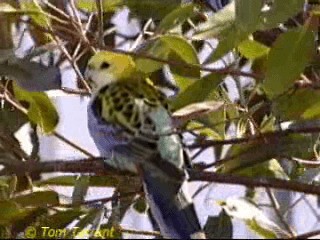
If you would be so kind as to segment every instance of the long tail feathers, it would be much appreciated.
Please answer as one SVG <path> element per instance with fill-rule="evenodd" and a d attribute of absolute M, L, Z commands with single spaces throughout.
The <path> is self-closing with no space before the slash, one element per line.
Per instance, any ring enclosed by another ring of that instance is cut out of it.
<path fill-rule="evenodd" d="M 202 233 L 200 224 L 192 202 L 188 198 L 183 188 L 183 182 L 174 182 L 160 176 L 156 176 L 150 171 L 143 171 L 144 185 L 147 200 L 154 218 L 159 226 L 161 233 L 163 237 L 176 239 L 205 238 L 204 234 Z"/>

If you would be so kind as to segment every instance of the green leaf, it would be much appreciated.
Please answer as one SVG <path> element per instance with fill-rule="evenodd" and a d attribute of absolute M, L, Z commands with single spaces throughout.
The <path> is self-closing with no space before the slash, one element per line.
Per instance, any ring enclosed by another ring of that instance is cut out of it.
<path fill-rule="evenodd" d="M 249 0 L 245 0 L 247 1 L 235 1 L 236 22 L 236 26 L 243 32 L 251 32 L 255 30 L 257 28 L 261 14 L 261 10 L 263 5 L 263 1 Z"/>
<path fill-rule="evenodd" d="M 305 28 L 301 28 L 297 30 L 291 30 L 281 35 L 276 41 L 270 51 L 268 59 L 266 65 L 266 73 L 265 80 L 263 84 L 263 87 L 269 97 L 273 97 L 284 92 L 287 88 L 292 87 L 293 82 L 297 79 L 307 65 L 310 60 L 311 55 L 314 49 L 314 40 L 313 33 Z"/>
<path fill-rule="evenodd" d="M 299 89 L 291 94 L 285 94 L 280 97 L 276 98 L 272 106 L 272 110 L 275 115 L 279 117 L 284 121 L 291 120 L 311 119 L 315 119 L 320 117 L 320 93 L 318 90 L 310 89 Z"/>
<path fill-rule="evenodd" d="M 117 186 L 119 182 L 119 178 L 118 177 L 108 176 L 92 176 L 91 175 L 89 184 L 90 186 L 101 187 L 115 187 Z"/>
<path fill-rule="evenodd" d="M 222 140 L 222 139 L 221 135 L 214 130 L 214 129 L 207 127 L 202 123 L 197 121 L 193 121 L 189 122 L 186 128 L 187 130 L 191 130 L 196 132 L 200 135 L 210 139 Z M 193 129 L 197 129 L 198 130 L 193 130 Z"/>
<path fill-rule="evenodd" d="M 179 109 L 190 104 L 198 102 L 201 102 L 205 100 L 209 100 L 213 99 L 217 100 L 219 99 L 215 99 L 216 95 L 215 90 L 216 88 L 222 80 L 222 76 L 217 74 L 216 74 L 214 78 L 211 74 L 211 78 L 209 81 L 206 77 L 196 81 L 188 87 L 182 92 L 172 101 L 172 106 L 174 110 Z"/>
<path fill-rule="evenodd" d="M 37 9 L 38 10 L 34 10 L 34 8 L 30 10 L 24 9 L 26 10 L 21 10 L 14 7 L 10 4 L 5 2 L 1 2 L 0 5 L 0 14 L 9 17 L 20 17 L 23 15 L 39 15 L 43 14 Z"/>
<path fill-rule="evenodd" d="M 224 210 L 222 210 L 219 215 L 214 217 L 210 216 L 208 218 L 206 223 L 204 227 L 204 231 L 208 239 L 232 239 L 233 233 L 233 227 L 232 222 L 230 216 L 227 215 Z"/>
<path fill-rule="evenodd" d="M 198 32 L 193 37 L 193 39 L 200 39 L 200 40 L 212 38 L 219 38 L 219 43 L 217 48 L 208 58 L 207 63 L 214 62 L 236 47 L 247 38 L 247 36 L 256 30 L 263 28 L 275 27 L 290 17 L 303 8 L 303 0 L 295 0 L 289 2 L 278 0 L 273 3 L 271 10 L 266 13 L 261 13 L 262 1 L 249 0 L 247 1 L 235 1 L 235 6 L 234 3 L 229 4 L 226 8 L 210 17 L 206 23 L 200 24 Z M 249 8 L 251 14 L 247 14 Z"/>
<path fill-rule="evenodd" d="M 160 33 L 164 33 L 179 25 L 183 24 L 187 19 L 193 17 L 195 14 L 195 5 L 193 4 L 188 4 L 180 6 L 179 7 L 175 9 L 163 18 L 157 28 L 156 32 Z"/>
<path fill-rule="evenodd" d="M 29 92 L 22 89 L 18 85 L 14 84 L 14 94 L 16 98 L 20 101 L 27 102 L 29 106 L 28 109 L 28 116 L 30 121 L 40 126 L 45 133 L 50 133 L 54 130 L 58 123 L 59 117 L 57 112 L 54 106 L 49 98 L 45 93 L 39 92 Z"/>
<path fill-rule="evenodd" d="M 264 227 L 265 226 L 260 226 L 258 222 L 254 219 L 251 220 L 247 221 L 246 220 L 246 225 L 254 232 L 262 237 L 264 237 L 266 239 L 273 239 L 277 238 L 277 237 L 276 233 L 271 230 Z"/>
<path fill-rule="evenodd" d="M 206 62 L 214 62 L 239 45 L 242 41 L 246 39 L 248 35 L 255 31 L 258 27 L 263 3 L 262 1 L 250 0 L 244 1 L 235 1 L 235 17 L 230 18 L 227 27 L 222 29 L 219 33 L 218 37 L 220 41 L 217 48 L 210 56 Z M 230 12 L 232 6 L 230 3 Z M 247 13 L 250 12 L 250 14 Z"/>
<path fill-rule="evenodd" d="M 38 191 L 40 192 L 35 192 L 20 196 L 13 198 L 14 201 L 24 207 L 30 206 L 34 206 L 38 207 L 42 206 L 53 205 L 59 204 L 59 197 L 57 193 L 53 191 Z"/>
<path fill-rule="evenodd" d="M 20 111 L 10 106 L 9 104 L 5 103 L 2 109 L 0 106 L 0 132 L 5 132 L 8 134 L 13 134 L 24 124 L 28 122 L 28 117 Z"/>
<path fill-rule="evenodd" d="M 9 194 L 9 187 L 8 183 L 4 181 L 0 181 L 0 202 L 1 200 L 5 200 L 9 199 L 10 195 Z"/>
<path fill-rule="evenodd" d="M 222 32 L 226 32 L 227 31 L 234 25 L 236 16 L 235 13 L 235 7 L 234 2 L 232 2 L 225 7 L 220 11 L 216 13 L 209 17 L 209 18 L 206 22 L 199 25 L 196 32 L 192 37 L 192 39 L 197 40 L 206 40 L 211 38 L 215 38 L 220 36 Z"/>
<path fill-rule="evenodd" d="M 20 4 L 22 4 L 21 8 L 24 10 L 30 11 L 34 11 L 43 14 L 40 14 L 36 16 L 32 16 L 32 20 L 36 23 L 41 26 L 48 26 L 49 20 L 43 11 L 41 7 L 37 1 L 33 0 L 29 1 L 25 1 Z"/>
<path fill-rule="evenodd" d="M 220 135 L 220 138 L 224 139 L 225 137 L 226 128 L 227 122 L 227 116 L 231 117 L 232 119 L 234 112 L 238 112 L 237 107 L 230 99 L 230 98 L 228 94 L 223 88 L 219 88 L 215 93 L 210 96 L 210 98 L 212 98 L 218 101 L 224 102 L 224 107 L 219 109 L 219 111 L 216 111 L 208 114 L 208 116 L 204 116 L 198 120 L 205 125 L 210 127 L 211 128 Z"/>
<path fill-rule="evenodd" d="M 248 167 L 242 170 L 238 171 L 237 170 L 237 174 L 244 176 L 253 177 L 263 177 L 276 178 L 284 180 L 289 180 L 288 176 L 282 167 L 276 159 L 271 159 L 271 160 L 264 162 L 259 164 L 259 163 L 251 167 Z"/>
<path fill-rule="evenodd" d="M 118 9 L 118 8 L 123 6 L 124 2 L 124 0 L 102 0 L 102 6 L 103 12 L 113 12 Z M 76 2 L 76 6 L 82 10 L 84 11 L 91 12 L 96 12 L 97 10 L 97 6 L 96 1 L 90 0 L 77 0 Z"/>
<path fill-rule="evenodd" d="M 11 197 L 16 190 L 17 188 L 18 181 L 18 177 L 15 175 L 11 175 L 13 176 L 9 177 L 8 182 L 8 196 Z"/>
<path fill-rule="evenodd" d="M 297 13 L 303 9 L 305 2 L 305 0 L 293 0 L 287 1 L 279 0 L 275 0 L 271 6 L 271 9 L 262 14 L 261 24 L 261 28 L 267 29 L 271 28 L 278 27 L 279 24 L 282 23 L 291 17 L 292 17 L 297 14 Z"/>
<path fill-rule="evenodd" d="M 148 208 L 148 206 L 146 202 L 145 198 L 140 196 L 135 202 L 134 201 L 133 207 L 137 212 L 142 214 L 146 213 L 146 212 Z"/>
<path fill-rule="evenodd" d="M 249 143 L 245 143 L 232 146 L 229 150 L 226 156 L 229 160 L 220 165 L 220 171 L 224 173 L 235 173 L 244 172 L 248 173 L 245 169 L 252 166 L 257 165 L 279 156 L 293 156 L 304 159 L 309 159 L 313 157 L 314 153 L 312 149 L 315 142 L 315 139 L 309 134 L 304 135 L 298 134 L 289 134 L 291 135 L 277 136 L 276 137 L 272 136 L 268 137 L 266 134 L 262 140 Z M 279 168 L 274 165 L 270 168 L 269 164 L 264 166 L 269 168 L 263 168 L 268 171 L 261 172 L 261 174 L 268 176 L 272 175 L 278 178 L 279 174 Z M 276 172 L 272 171 L 277 168 Z"/>
<path fill-rule="evenodd" d="M 6 13 L 11 13 L 16 11 L 16 9 L 10 4 L 5 2 L 1 2 L 0 5 L 0 12 L 1 14 Z"/>
<path fill-rule="evenodd" d="M 248 228 L 257 234 L 265 238 L 289 237 L 289 234 L 282 230 L 276 223 L 272 221 L 266 216 L 262 210 L 261 210 L 254 204 L 249 200 L 245 198 L 229 198 L 224 202 L 220 204 L 229 216 L 244 221 Z"/>
<path fill-rule="evenodd" d="M 242 55 L 247 58 L 251 60 L 255 60 L 256 59 L 264 56 L 268 54 L 270 49 L 270 48 L 256 41 L 247 39 L 247 40 L 241 42 L 238 46 L 238 50 L 240 53 Z"/>
<path fill-rule="evenodd" d="M 236 25 L 232 25 L 228 31 L 226 31 L 221 34 L 219 43 L 215 51 L 212 52 L 209 56 L 205 62 L 205 63 L 209 63 L 214 62 L 218 60 L 229 52 L 235 48 L 243 41 L 247 38 L 250 33 L 245 31 L 241 31 L 240 29 L 237 29 Z"/>
<path fill-rule="evenodd" d="M 186 64 L 190 64 L 198 66 L 199 64 L 199 60 L 196 51 L 192 45 L 183 38 L 176 36 L 163 36 L 159 39 L 165 44 L 165 47 L 169 49 L 168 59 L 172 62 L 178 63 L 180 62 Z M 200 72 L 199 68 L 194 67 L 190 66 L 186 67 L 182 66 L 177 65 L 170 65 L 170 68 L 173 74 L 174 78 L 178 76 L 183 76 L 187 82 L 189 79 L 200 79 Z"/>
<path fill-rule="evenodd" d="M 32 226 L 33 227 L 34 225 L 46 226 L 46 218 L 49 214 L 49 209 L 45 207 L 40 207 L 38 208 L 27 208 L 31 210 L 29 211 L 28 211 L 27 215 L 20 219 L 17 219 L 14 223 L 16 233 L 17 232 L 19 232 L 23 234 L 27 228 Z M 41 238 L 39 233 L 39 237 L 37 238 Z"/>
<path fill-rule="evenodd" d="M 167 47 L 165 43 L 161 41 L 157 38 L 158 39 L 154 39 L 150 40 L 144 44 L 143 45 L 139 50 L 138 48 L 138 53 L 142 53 L 154 57 L 165 60 L 167 60 L 170 51 Z M 158 70 L 161 69 L 164 64 L 160 62 L 145 58 L 136 58 L 135 60 L 138 71 L 139 70 L 144 73 L 149 74 Z"/>
<path fill-rule="evenodd" d="M 173 74 L 173 75 L 175 82 L 175 83 L 179 90 L 181 92 L 185 91 L 188 87 L 194 83 L 195 82 L 191 79 L 187 77 L 179 75 L 180 74 Z"/>
<path fill-rule="evenodd" d="M 204 115 L 206 115 L 212 112 L 216 112 L 220 110 L 224 105 L 224 101 L 202 101 L 204 102 L 194 103 L 186 106 L 175 111 L 172 115 L 175 119 L 186 122 L 186 121 L 196 119 Z"/>
<path fill-rule="evenodd" d="M 161 19 L 180 5 L 181 1 L 179 0 L 150 0 L 146 1 L 136 0 L 124 0 L 124 4 L 129 8 L 134 15 L 141 19 L 145 20 L 151 18 L 158 20 Z"/>
<path fill-rule="evenodd" d="M 12 201 L 9 201 L 3 200 L 1 201 L 0 202 L 0 210 L 1 208 L 0 217 L 0 224 L 1 224 L 5 225 L 13 222 L 23 218 L 28 214 L 28 210 L 24 209 L 23 209 L 16 203 Z"/>
<path fill-rule="evenodd" d="M 236 23 L 236 19 L 235 4 L 233 0 L 232 2 L 225 7 L 220 11 L 214 14 L 204 23 L 199 25 L 198 30 L 195 35 L 191 36 L 193 40 L 204 40 L 213 38 L 217 38 L 219 41 L 218 48 L 210 54 L 205 63 L 208 63 L 216 61 L 234 48 L 242 41 L 248 36 L 248 32 L 237 28 Z"/>
<path fill-rule="evenodd" d="M 76 184 L 77 178 L 76 176 L 57 176 L 59 177 L 54 177 L 46 180 L 42 180 L 35 183 L 33 184 L 40 186 L 45 185 L 49 185 L 68 186 L 73 186 Z M 89 185 L 91 186 L 98 187 L 116 187 L 119 181 L 116 177 L 108 176 L 91 176 L 89 181 Z"/>
<path fill-rule="evenodd" d="M 74 188 L 72 195 L 72 204 L 76 206 L 80 205 L 84 200 L 84 197 L 85 199 L 89 187 L 90 177 L 91 176 L 87 176 L 83 175 L 81 176 L 79 176 L 76 180 Z"/>
<path fill-rule="evenodd" d="M 76 182 L 77 177 L 75 176 L 60 176 L 56 177 L 50 178 L 46 180 L 43 180 L 33 183 L 38 186 L 49 185 L 67 186 L 74 186 Z"/>
<path fill-rule="evenodd" d="M 166 44 L 165 46 L 173 52 L 174 52 L 186 63 L 199 64 L 198 56 L 197 55 L 196 51 L 193 46 L 189 43 L 183 38 L 179 36 L 165 35 L 161 37 L 160 36 L 160 41 Z"/>
<path fill-rule="evenodd" d="M 159 58 L 163 60 L 169 60 L 178 63 L 180 62 L 198 65 L 199 63 L 198 57 L 196 52 L 192 45 L 182 37 L 169 35 L 164 35 L 148 42 L 138 50 L 139 53 L 143 53 L 153 57 Z M 165 64 L 154 60 L 143 58 L 136 58 L 135 62 L 136 62 L 138 69 L 143 72 L 149 74 L 158 70 Z M 173 65 L 175 66 L 170 66 L 174 74 L 196 78 L 200 77 L 200 70 L 190 67 L 179 66 Z"/>
<path fill-rule="evenodd" d="M 21 4 L 21 9 L 25 11 L 30 11 L 37 14 L 29 14 L 29 15 L 33 22 L 41 27 L 46 28 L 48 28 L 51 24 L 50 18 L 49 18 L 47 13 L 43 10 L 38 1 L 34 0 L 30 0 L 32 1 L 22 1 Z M 50 34 L 43 31 L 39 31 L 38 29 L 33 29 L 31 28 L 32 37 L 36 40 L 39 45 L 43 45 L 52 42 L 53 38 Z"/>

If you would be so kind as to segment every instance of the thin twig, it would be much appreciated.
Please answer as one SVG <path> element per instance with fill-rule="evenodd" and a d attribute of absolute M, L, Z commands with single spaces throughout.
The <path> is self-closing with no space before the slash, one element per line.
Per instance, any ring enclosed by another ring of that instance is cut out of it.
<path fill-rule="evenodd" d="M 68 88 L 66 87 L 62 87 L 61 90 L 62 91 L 68 94 L 72 94 L 84 96 L 91 96 L 91 94 L 85 90 L 81 90 Z"/>
<path fill-rule="evenodd" d="M 57 37 L 53 35 L 53 36 L 55 40 L 58 45 L 58 46 L 64 55 L 65 55 L 72 66 L 75 72 L 86 90 L 91 93 L 91 89 L 88 84 L 85 80 L 81 73 L 81 72 L 77 65 L 75 61 L 70 55 L 66 48 L 62 45 L 60 41 Z"/>
<path fill-rule="evenodd" d="M 69 3 L 70 1 L 70 7 L 75 18 L 79 28 L 81 29 L 81 32 L 83 32 L 81 20 L 80 16 L 78 11 L 74 0 L 70 0 Z"/>
<path fill-rule="evenodd" d="M 199 195 L 202 191 L 209 187 L 212 183 L 207 183 L 203 185 L 198 188 L 196 192 L 192 195 L 192 199 L 193 199 Z"/>
<path fill-rule="evenodd" d="M 266 188 L 266 192 L 269 198 L 273 208 L 279 220 L 285 228 L 288 233 L 290 233 L 291 237 L 294 237 L 296 235 L 292 228 L 291 227 L 285 220 L 283 215 L 280 211 L 280 208 L 276 198 L 273 193 L 269 188 Z"/>
<path fill-rule="evenodd" d="M 248 177 L 238 176 L 227 174 L 220 174 L 212 172 L 196 171 L 190 171 L 189 173 L 190 177 L 189 181 L 202 181 L 220 183 L 225 184 L 238 185 L 242 185 L 248 187 L 262 187 L 278 189 L 283 189 L 289 191 L 299 192 L 308 194 L 312 194 L 319 195 L 320 193 L 320 186 L 302 183 L 295 181 L 289 181 L 277 179 L 268 178 L 254 178 Z"/>
<path fill-rule="evenodd" d="M 144 35 L 147 30 L 152 23 L 152 19 L 150 18 L 146 23 L 143 28 L 142 30 L 130 48 L 131 51 L 136 49 L 137 47 L 140 43 L 143 38 Z"/>
<path fill-rule="evenodd" d="M 308 239 L 312 237 L 314 237 L 320 235 L 320 230 L 314 230 L 316 231 L 312 231 L 304 234 L 298 235 L 290 239 Z"/>
<path fill-rule="evenodd" d="M 103 11 L 102 0 L 96 0 L 96 4 L 98 16 L 98 32 L 99 34 L 98 39 L 98 43 L 101 48 L 103 48 L 105 44 L 104 43 L 104 26 L 103 15 Z"/>
<path fill-rule="evenodd" d="M 59 14 L 65 18 L 69 21 L 73 21 L 72 20 L 71 16 L 70 16 L 59 8 L 57 7 L 53 4 L 52 4 L 48 1 L 43 1 L 44 4 L 49 8 Z"/>
<path fill-rule="evenodd" d="M 96 157 L 89 152 L 83 148 L 74 143 L 59 133 L 55 131 L 52 134 L 60 140 L 67 144 L 68 145 L 72 147 L 85 155 L 91 158 L 92 158 Z"/>
<path fill-rule="evenodd" d="M 287 136 L 291 134 L 304 133 L 304 134 L 309 133 L 315 133 L 320 132 L 320 127 L 318 126 L 313 126 L 309 127 L 306 127 L 293 129 L 289 129 L 274 131 L 266 132 L 262 134 L 252 135 L 248 137 L 238 138 L 229 139 L 225 140 L 205 140 L 200 143 L 196 143 L 188 146 L 188 148 L 192 149 L 199 148 L 205 148 L 209 147 L 225 145 L 232 144 L 241 144 L 246 143 L 246 144 L 254 142 L 258 142 L 264 139 L 269 139 L 283 137 Z"/>
<path fill-rule="evenodd" d="M 130 197 L 142 193 L 138 191 L 133 191 L 135 192 L 122 193 L 121 195 L 111 196 L 113 197 L 102 198 L 85 201 L 79 205 L 89 205 L 93 204 L 100 203 L 104 204 L 115 200 L 119 200 L 121 199 Z M 59 204 L 56 206 L 63 207 L 74 207 L 74 205 L 72 204 Z"/>
<path fill-rule="evenodd" d="M 294 157 L 285 156 L 286 159 L 291 160 L 300 164 L 312 166 L 320 166 L 320 161 L 319 159 L 311 160 L 307 160 Z"/>

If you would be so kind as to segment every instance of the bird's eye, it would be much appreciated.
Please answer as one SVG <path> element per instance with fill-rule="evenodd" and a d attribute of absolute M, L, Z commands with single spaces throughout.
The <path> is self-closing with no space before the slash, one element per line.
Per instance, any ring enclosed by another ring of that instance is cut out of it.
<path fill-rule="evenodd" d="M 105 69 L 109 68 L 110 64 L 107 62 L 103 62 L 100 67 L 100 69 Z"/>

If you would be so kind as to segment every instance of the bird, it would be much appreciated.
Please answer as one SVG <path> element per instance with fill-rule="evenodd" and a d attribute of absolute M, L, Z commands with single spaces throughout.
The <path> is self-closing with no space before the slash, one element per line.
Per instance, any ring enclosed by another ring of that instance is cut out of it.
<path fill-rule="evenodd" d="M 132 57 L 127 55 L 108 51 L 99 51 L 88 62 L 85 77 L 92 89 L 93 93 L 87 109 L 88 115 L 88 129 L 102 157 L 106 159 L 105 164 L 117 169 L 130 172 L 140 176 L 147 201 L 154 219 L 159 227 L 161 235 L 166 238 L 183 239 L 188 238 L 205 238 L 193 203 L 187 191 L 187 182 L 188 178 L 187 169 L 190 165 L 190 160 L 187 153 L 183 148 L 182 139 L 174 130 L 171 111 L 165 94 L 146 76 L 139 71 Z"/>

